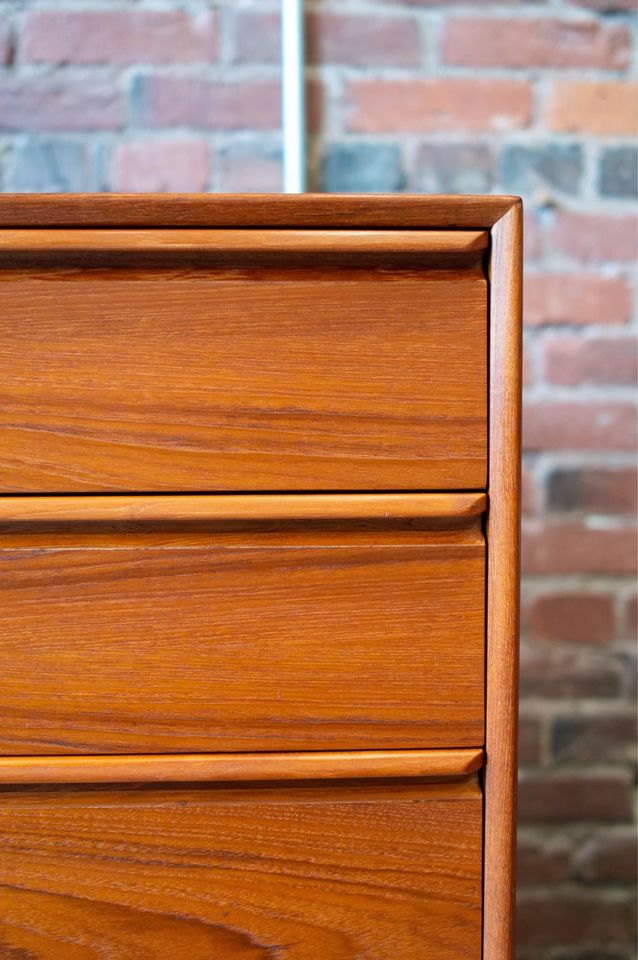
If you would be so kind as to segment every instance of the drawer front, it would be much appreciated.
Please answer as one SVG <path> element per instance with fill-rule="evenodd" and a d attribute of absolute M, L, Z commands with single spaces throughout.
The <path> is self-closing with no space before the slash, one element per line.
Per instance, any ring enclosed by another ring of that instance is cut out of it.
<path fill-rule="evenodd" d="M 482 801 L 475 781 L 441 785 L 300 785 L 169 788 L 20 790 L 3 795 L 0 804 L 0 941 L 8 956 L 28 956 L 34 960 L 67 960 L 107 952 L 110 960 L 189 958 L 193 960 L 328 960 L 479 960 L 481 953 L 481 857 Z"/>
<path fill-rule="evenodd" d="M 268 508 L 260 498 L 223 498 L 199 498 L 197 521 L 167 519 L 183 506 L 180 498 L 159 498 L 159 507 L 141 497 L 123 522 L 119 498 L 95 499 L 100 520 L 82 521 L 86 500 L 62 498 L 62 515 L 77 519 L 4 523 L 0 540 L 0 655 L 3 665 L 3 694 L 0 706 L 0 749 L 4 754 L 386 748 L 479 746 L 483 743 L 485 547 L 478 517 L 417 517 L 418 512 L 445 513 L 448 497 L 413 497 L 410 519 L 361 519 L 366 512 L 391 513 L 383 496 L 361 510 L 340 498 L 317 519 L 277 521 L 275 515 L 295 513 L 287 499 Z M 321 515 L 321 498 L 306 497 L 297 513 Z M 482 498 L 450 498 L 480 510 Z M 263 518 L 242 519 L 245 501 Z M 36 497 L 36 516 L 53 507 Z M 7 500 L 2 510 L 16 513 L 15 501 Z M 333 519 L 339 511 L 354 519 Z"/>
<path fill-rule="evenodd" d="M 14 492 L 476 489 L 486 486 L 487 286 L 482 264 L 486 233 L 270 231 L 4 231 L 0 231 L 0 279 L 3 309 L 0 324 L 0 490 Z"/>

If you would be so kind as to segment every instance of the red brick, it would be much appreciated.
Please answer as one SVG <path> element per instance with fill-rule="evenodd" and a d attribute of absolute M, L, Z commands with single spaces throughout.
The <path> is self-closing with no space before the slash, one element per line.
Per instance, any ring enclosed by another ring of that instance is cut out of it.
<path fill-rule="evenodd" d="M 587 384 L 592 385 L 635 385 L 638 374 L 638 361 L 636 338 L 608 339 L 598 338 L 589 340 L 573 337 L 560 338 L 545 342 L 544 349 L 545 376 L 549 383 L 572 386 Z"/>
<path fill-rule="evenodd" d="M 103 64 L 196 62 L 210 60 L 216 54 L 216 33 L 214 16 L 210 13 L 194 17 L 181 10 L 143 10 L 125 9 L 107 10 L 38 9 L 27 12 L 23 30 L 23 56 L 26 61 L 56 64 Z"/>
<path fill-rule="evenodd" d="M 551 749 L 554 762 L 558 765 L 562 765 L 611 763 L 623 763 L 633 768 L 636 749 L 636 718 L 635 711 L 626 710 L 622 712 L 598 713 L 588 716 L 559 716 L 554 719 L 551 734 Z"/>
<path fill-rule="evenodd" d="M 636 442 L 636 410 L 632 403 L 618 403 L 529 401 L 524 409 L 523 428 L 523 446 L 526 451 L 541 450 L 634 450 Z"/>
<path fill-rule="evenodd" d="M 624 11 L 635 11 L 635 4 L 634 0 L 570 0 L 571 3 L 577 6 L 600 11 L 606 13 Z"/>
<path fill-rule="evenodd" d="M 343 15 L 323 12 L 306 14 L 306 56 L 311 64 L 341 64 L 351 66 L 377 66 L 418 67 L 421 59 L 418 22 L 408 17 Z M 280 63 L 280 19 L 278 14 L 255 11 L 238 11 L 234 17 L 235 40 L 235 61 L 242 63 Z"/>
<path fill-rule="evenodd" d="M 551 511 L 576 511 L 601 514 L 635 514 L 638 506 L 638 476 L 635 468 L 601 468 L 569 467 L 556 467 L 547 477 L 548 506 Z"/>
<path fill-rule="evenodd" d="M 196 77 L 157 76 L 144 77 L 141 88 L 142 114 L 145 123 L 159 127 L 182 126 L 213 130 L 278 129 L 280 124 L 280 107 L 279 84 L 271 80 L 248 80 L 239 82 L 209 81 Z"/>
<path fill-rule="evenodd" d="M 541 723 L 538 717 L 526 715 L 521 715 L 519 723 L 518 752 L 518 761 L 521 767 L 536 766 L 541 762 L 541 738 L 542 732 L 541 727 Z"/>
<path fill-rule="evenodd" d="M 558 642 L 593 644 L 606 644 L 612 641 L 614 634 L 613 598 L 607 594 L 596 594 L 580 592 L 564 592 L 539 595 L 525 605 L 524 616 L 531 637 L 536 641 L 553 643 Z"/>
<path fill-rule="evenodd" d="M 525 772 L 521 775 L 519 790 L 519 816 L 522 823 L 605 822 L 629 822 L 632 816 L 633 785 L 630 771 L 611 769 L 605 772 Z"/>
<path fill-rule="evenodd" d="M 539 521 L 526 520 L 524 530 L 522 556 L 523 571 L 527 574 L 634 574 L 637 568 L 636 559 L 638 545 L 634 525 L 608 528 L 590 527 L 582 524 L 554 522 L 544 524 Z"/>
<path fill-rule="evenodd" d="M 281 23 L 279 13 L 254 10 L 236 10 L 232 20 L 234 40 L 234 61 L 238 63 L 258 63 L 279 64 L 281 56 Z"/>
<path fill-rule="evenodd" d="M 219 174 L 222 190 L 226 192 L 280 192 L 282 183 L 282 164 L 278 152 L 251 144 L 238 144 L 224 150 L 219 159 Z"/>
<path fill-rule="evenodd" d="M 588 883 L 602 884 L 635 883 L 637 878 L 636 830 L 623 828 L 619 831 L 599 831 L 585 842 L 575 858 L 575 874 L 578 879 Z"/>
<path fill-rule="evenodd" d="M 553 18 L 497 18 L 476 17 L 449 17 L 444 25 L 442 43 L 443 61 L 449 64 L 462 66 L 512 68 L 566 68 L 589 67 L 603 69 L 623 69 L 628 65 L 630 53 L 630 37 L 626 27 L 610 26 L 591 20 L 564 20 Z"/>
<path fill-rule="evenodd" d="M 542 250 L 541 235 L 538 220 L 533 211 L 526 210 L 524 217 L 524 254 L 526 262 L 537 260 L 541 255 Z"/>
<path fill-rule="evenodd" d="M 112 80 L 90 79 L 75 79 L 63 76 L 40 76 L 20 80 L 6 78 L 0 81 L 0 126 L 6 131 L 34 130 L 51 131 L 115 130 L 121 127 L 125 120 L 125 109 L 122 95 Z"/>
<path fill-rule="evenodd" d="M 635 927 L 635 903 L 630 893 L 618 894 L 605 897 L 598 892 L 558 891 L 548 890 L 520 895 L 517 905 L 517 942 L 518 946 L 565 945 L 575 944 L 585 948 L 579 955 L 582 960 L 612 960 L 612 955 L 599 951 L 598 944 L 604 949 L 611 943 L 632 943 Z M 576 954 L 571 954 L 571 960 L 577 960 Z M 550 955 L 558 957 L 558 952 Z M 566 960 L 565 954 L 559 955 Z"/>
<path fill-rule="evenodd" d="M 531 355 L 529 351 L 524 349 L 522 367 L 523 387 L 530 387 L 533 385 L 534 377 L 534 367 Z"/>
<path fill-rule="evenodd" d="M 525 834 L 520 833 L 518 841 L 517 850 L 517 869 L 519 885 L 536 886 L 545 887 L 549 884 L 559 883 L 568 879 L 570 862 L 570 845 L 566 839 L 559 835 L 544 836 Z"/>
<path fill-rule="evenodd" d="M 418 67 L 421 59 L 419 25 L 415 20 L 406 17 L 374 16 L 367 13 L 358 16 L 329 13 L 309 14 L 307 18 L 307 55 L 310 63 L 325 64 L 341 64 L 353 67 L 372 66 Z"/>
<path fill-rule="evenodd" d="M 113 160 L 112 183 L 114 190 L 124 192 L 203 192 L 208 185 L 209 169 L 208 145 L 198 140 L 139 140 L 121 144 L 116 148 Z"/>
<path fill-rule="evenodd" d="M 612 261 L 633 263 L 638 253 L 638 235 L 635 218 L 631 216 L 615 216 L 566 212 L 561 212 L 556 217 L 549 235 L 549 244 L 552 250 L 576 261 L 587 263 L 596 263 Z"/>
<path fill-rule="evenodd" d="M 528 273 L 524 285 L 524 318 L 526 324 L 532 326 L 562 324 L 577 325 L 600 324 L 610 325 L 626 323 L 630 316 L 632 303 L 630 290 L 624 278 L 593 274 L 546 274 Z"/>
<path fill-rule="evenodd" d="M 541 647 L 530 647 L 525 643 L 521 650 L 521 671 L 520 684 L 522 696 L 549 701 L 559 698 L 596 698 L 600 700 L 613 700 L 622 693 L 626 674 L 626 665 L 609 655 L 608 651 L 594 648 L 572 647 L 568 648 L 545 645 Z"/>
<path fill-rule="evenodd" d="M 8 21 L 0 21 L 0 65 L 7 65 L 11 57 L 12 48 L 11 33 Z"/>
<path fill-rule="evenodd" d="M 617 81 L 565 81 L 555 83 L 549 97 L 546 114 L 546 126 L 550 129 L 563 132 L 586 133 L 598 135 L 634 135 L 636 127 L 636 88 L 634 84 Z"/>
<path fill-rule="evenodd" d="M 628 599 L 625 610 L 624 627 L 625 635 L 634 641 L 638 632 L 638 597 L 635 595 Z"/>
<path fill-rule="evenodd" d="M 305 87 L 306 95 L 306 115 L 308 131 L 312 134 L 320 134 L 332 125 L 331 109 L 332 105 L 329 85 L 326 81 L 319 78 L 315 78 L 306 81 Z"/>
<path fill-rule="evenodd" d="M 481 7 L 501 6 L 504 0 L 394 0 L 394 5 L 414 8 L 415 7 L 432 7 L 453 8 L 460 5 L 466 7 Z M 513 0 L 513 5 L 520 6 L 527 0 Z M 375 0 L 379 3 L 387 4 L 387 0 Z M 545 0 L 532 0 L 532 2 L 541 3 L 545 2 Z"/>
<path fill-rule="evenodd" d="M 348 84 L 346 98 L 348 109 L 348 130 L 372 133 L 458 131 L 491 131 L 504 132 L 529 126 L 532 113 L 532 91 L 529 84 L 521 80 L 452 78 L 439 79 L 377 79 L 353 81 Z"/>
<path fill-rule="evenodd" d="M 536 487 L 534 477 L 532 472 L 529 468 L 523 467 L 521 479 L 521 507 L 524 514 L 532 514 L 536 512 L 536 502 L 537 498 Z"/>

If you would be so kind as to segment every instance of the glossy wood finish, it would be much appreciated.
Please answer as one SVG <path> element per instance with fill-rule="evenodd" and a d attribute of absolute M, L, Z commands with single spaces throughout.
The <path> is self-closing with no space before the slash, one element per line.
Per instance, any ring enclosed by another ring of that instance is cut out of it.
<path fill-rule="evenodd" d="M 8 493 L 273 491 L 316 490 L 477 489 L 485 486 L 487 443 L 487 285 L 481 264 L 446 268 L 290 266 L 282 253 L 280 266 L 256 267 L 247 254 L 242 267 L 178 264 L 151 267 L 128 253 L 120 266 L 33 263 L 0 269 L 0 490 Z M 87 247 L 86 258 L 100 253 L 100 247 Z"/>
<path fill-rule="evenodd" d="M 20 523 L 0 537 L 0 657 L 3 663 L 3 694 L 0 704 L 0 749 L 3 754 L 140 753 L 317 749 L 383 749 L 480 746 L 483 740 L 484 604 L 485 547 L 478 517 L 454 521 L 311 525 L 257 523 L 178 526 L 133 524 L 104 532 L 61 522 L 22 532 Z"/>
<path fill-rule="evenodd" d="M 201 495 L 159 496 L 139 496 L 25 497 L 17 496 L 0 498 L 0 523 L 64 523 L 153 522 L 157 523 L 222 521 L 310 521 L 428 519 L 450 518 L 458 521 L 464 518 L 478 516 L 486 510 L 487 496 L 482 493 L 405 494 L 227 495 L 222 497 Z"/>
<path fill-rule="evenodd" d="M 0 492 L 0 545 L 0 661 L 3 672 L 0 736 L 0 954 L 50 960 L 83 960 L 108 947 L 109 958 L 315 960 L 513 960 L 520 420 L 521 202 L 507 197 L 360 197 L 62 196 L 0 196 L 0 278 L 4 325 L 0 348 Z M 475 774 L 485 749 L 484 804 Z"/>
<path fill-rule="evenodd" d="M 487 761 L 485 775 L 485 882 L 484 957 L 488 960 L 512 960 L 514 953 L 517 744 L 519 603 L 520 575 L 519 541 L 520 537 L 520 500 L 522 313 L 522 209 L 519 202 L 496 225 L 492 232 L 490 349 L 490 435 L 489 483 L 490 505 L 487 529 L 489 548 L 488 579 L 486 742 Z"/>
<path fill-rule="evenodd" d="M 317 780 L 403 778 L 463 778 L 481 768 L 483 757 L 482 749 L 435 750 L 307 752 L 240 754 L 203 754 L 59 757 L 0 757 L 0 784 L 91 783 L 194 782 L 300 780 Z"/>
<path fill-rule="evenodd" d="M 427 262 L 431 255 L 448 254 L 453 255 L 474 254 L 473 260 L 488 247 L 488 234 L 484 231 L 451 231 L 293 230 L 129 229 L 86 229 L 34 229 L 0 230 L 0 264 L 10 261 L 15 254 L 90 254 L 94 252 L 139 254 L 159 252 L 174 255 L 195 253 L 208 255 L 213 259 L 220 254 L 231 254 L 243 257 L 285 257 L 294 264 L 298 257 L 320 259 L 327 254 L 346 258 L 353 255 L 358 259 L 395 258 L 402 260 L 418 256 Z"/>
<path fill-rule="evenodd" d="M 250 786 L 190 788 L 19 790 L 4 794 L 0 808 L 0 939 L 6 956 L 43 960 L 73 960 L 105 955 L 111 960 L 276 960 L 417 960 L 481 960 L 481 861 L 482 801 L 475 780 L 446 785 Z"/>
<path fill-rule="evenodd" d="M 516 198 L 491 196 L 358 195 L 334 196 L 323 194 L 295 196 L 270 195 L 150 194 L 111 195 L 107 194 L 63 195 L 40 195 L 0 195 L 0 227 L 200 227 L 211 228 L 216 227 L 385 229 L 451 229 L 488 230 L 509 210 Z"/>

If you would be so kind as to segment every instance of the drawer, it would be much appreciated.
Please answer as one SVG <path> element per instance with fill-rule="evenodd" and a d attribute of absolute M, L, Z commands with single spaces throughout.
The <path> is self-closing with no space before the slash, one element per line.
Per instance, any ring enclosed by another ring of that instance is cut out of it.
<path fill-rule="evenodd" d="M 189 958 L 193 960 L 360 960 L 481 960 L 482 799 L 475 778 L 454 783 L 249 784 L 113 787 L 18 788 L 0 796 L 0 940 L 7 956 L 51 960 L 107 954 L 110 960 Z"/>
<path fill-rule="evenodd" d="M 480 523 L 486 497 L 472 494 L 371 495 L 4 498 L 0 503 L 0 655 L 3 665 L 3 694 L 0 704 L 0 751 L 5 754 L 124 753 L 480 746 L 483 742 L 484 687 L 485 545 Z"/>
<path fill-rule="evenodd" d="M 98 230 L 86 229 L 0 230 L 0 285 L 3 306 L 0 327 L 0 490 L 7 492 L 163 492 L 443 489 L 474 489 L 486 487 L 487 413 L 487 285 L 484 266 L 488 234 L 483 231 L 196 230 Z"/>

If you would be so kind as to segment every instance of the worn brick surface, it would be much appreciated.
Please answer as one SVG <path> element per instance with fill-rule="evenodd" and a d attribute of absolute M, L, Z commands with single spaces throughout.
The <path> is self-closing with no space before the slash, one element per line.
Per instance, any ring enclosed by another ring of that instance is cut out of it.
<path fill-rule="evenodd" d="M 531 636 L 535 641 L 551 643 L 563 642 L 585 644 L 591 643 L 602 644 L 611 642 L 614 637 L 614 598 L 611 593 L 575 591 L 564 590 L 563 592 L 542 592 L 524 602 L 522 612 L 522 619 Z"/>
<path fill-rule="evenodd" d="M 524 290 L 524 320 L 527 325 L 566 325 L 571 326 L 625 324 L 630 318 L 633 305 L 631 290 L 626 277 L 604 273 L 561 272 L 541 273 L 529 270 L 526 276 Z"/>
<path fill-rule="evenodd" d="M 113 189 L 122 192 L 200 192 L 205 190 L 209 179 L 209 163 L 208 148 L 205 142 L 196 139 L 164 140 L 147 139 L 120 144 L 114 151 L 112 177 Z"/>
<path fill-rule="evenodd" d="M 348 84 L 346 94 L 347 125 L 350 130 L 371 133 L 386 133 L 409 132 L 432 133 L 440 131 L 501 132 L 527 127 L 532 119 L 532 89 L 526 81 L 515 79 L 467 79 L 463 77 L 440 79 L 418 79 L 356 80 Z"/>
<path fill-rule="evenodd" d="M 523 823 L 618 822 L 631 823 L 633 812 L 633 783 L 628 771 L 610 768 L 605 771 L 590 772 L 579 770 L 564 772 L 551 770 L 522 774 L 519 796 L 519 815 Z"/>
<path fill-rule="evenodd" d="M 630 37 L 627 27 L 610 26 L 588 19 L 558 19 L 551 17 L 525 18 L 479 17 L 459 17 L 449 17 L 445 25 L 442 44 L 442 58 L 449 64 L 479 67 L 588 67 L 615 69 L 628 67 L 630 55 Z"/>
<path fill-rule="evenodd" d="M 567 386 L 590 385 L 631 386 L 636 384 L 638 360 L 636 339 L 627 337 L 617 338 L 604 338 L 598 337 L 586 340 L 575 337 L 562 337 L 546 341 L 544 355 L 545 375 L 548 383 Z"/>
<path fill-rule="evenodd" d="M 598 468 L 580 466 L 576 467 L 557 467 L 551 471 L 547 478 L 547 505 L 549 510 L 557 512 L 575 511 L 593 514 L 636 514 L 638 493 L 638 475 L 635 467 Z"/>
<path fill-rule="evenodd" d="M 636 960 L 633 902 L 635 898 L 633 704 L 636 694 L 635 512 L 636 165 L 635 0 L 307 0 L 309 186 L 318 191 L 519 192 L 525 200 L 525 416 L 523 480 L 524 546 L 520 752 L 522 772 L 520 855 L 520 935 L 517 960 Z M 0 5 L 0 188 L 19 191 L 120 190 L 277 191 L 281 184 L 280 3 L 274 0 L 8 0 Z"/>
<path fill-rule="evenodd" d="M 636 424 L 635 407 L 631 401 L 611 402 L 596 401 L 580 402 L 576 400 L 562 401 L 543 400 L 536 402 L 530 401 L 526 406 L 523 419 L 523 446 L 526 451 L 553 450 L 620 450 L 633 451 L 636 443 Z"/>
<path fill-rule="evenodd" d="M 614 523 L 606 526 L 573 521 L 562 522 L 556 521 L 549 522 L 525 521 L 524 526 L 525 535 L 522 552 L 522 564 L 524 572 L 531 575 L 605 574 L 632 577 L 636 573 L 637 551 L 635 524 L 630 522 L 620 526 Z"/>
<path fill-rule="evenodd" d="M 577 212 L 562 210 L 553 218 L 549 236 L 551 250 L 562 256 L 585 263 L 615 262 L 620 263 L 626 262 L 633 263 L 638 252 L 638 235 L 634 216 L 602 213 Z"/>
<path fill-rule="evenodd" d="M 620 828 L 615 831 L 598 831 L 592 836 L 588 836 L 575 858 L 574 873 L 585 882 L 598 885 L 607 883 L 614 884 L 632 884 L 636 883 L 638 853 L 636 846 L 636 836 L 632 828 Z"/>
<path fill-rule="evenodd" d="M 584 171 L 584 156 L 582 146 L 578 144 L 549 143 L 537 146 L 514 145 L 504 149 L 502 156 L 501 180 L 505 189 L 513 193 L 529 195 L 544 203 L 555 194 L 579 195 Z"/>
<path fill-rule="evenodd" d="M 549 129 L 564 132 L 604 135 L 624 135 L 631 136 L 635 132 L 637 100 L 635 84 L 613 80 L 605 81 L 556 81 L 547 105 L 546 120 Z"/>
<path fill-rule="evenodd" d="M 416 160 L 416 183 L 421 191 L 427 193 L 472 193 L 481 194 L 491 192 L 497 177 L 495 152 L 488 147 L 481 145 L 431 143 L 422 145 L 419 149 Z M 531 249 L 531 237 L 528 235 L 528 249 Z"/>
<path fill-rule="evenodd" d="M 401 153 L 398 147 L 392 144 L 357 143 L 349 145 L 340 144 L 328 146 L 323 159 L 322 184 L 326 191 L 339 193 L 364 192 L 394 192 L 401 189 L 405 183 L 405 175 Z"/>
<path fill-rule="evenodd" d="M 600 162 L 599 189 L 602 196 L 624 199 L 636 199 L 638 195 L 638 149 L 628 146 L 610 147 L 603 151 Z"/>
<path fill-rule="evenodd" d="M 94 10 L 72 10 L 60 8 L 29 9 L 23 23 L 23 39 L 22 54 L 25 60 L 38 63 L 61 64 L 110 64 L 194 62 L 207 62 L 215 55 L 216 45 L 215 17 L 210 13 L 190 16 L 183 10 L 106 9 Z"/>
<path fill-rule="evenodd" d="M 631 763 L 635 739 L 636 717 L 634 709 L 621 712 L 596 712 L 588 716 L 575 717 L 568 715 L 555 718 L 551 733 L 551 752 L 555 764 L 589 764 L 617 762 L 624 763 Z"/>

